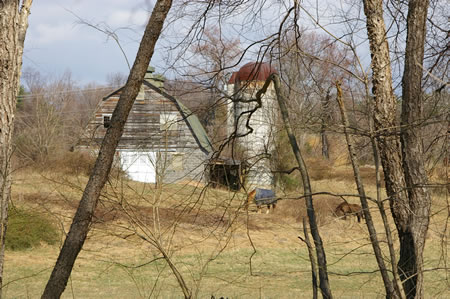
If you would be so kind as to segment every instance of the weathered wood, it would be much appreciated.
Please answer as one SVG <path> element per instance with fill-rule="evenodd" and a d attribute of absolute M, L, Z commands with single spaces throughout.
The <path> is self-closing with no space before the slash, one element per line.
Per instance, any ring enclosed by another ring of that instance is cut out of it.
<path fill-rule="evenodd" d="M 175 154 L 180 154 L 182 167 L 168 167 L 163 176 L 163 182 L 175 182 L 179 180 L 193 179 L 198 180 L 204 179 L 203 173 L 208 155 L 201 150 L 188 125 L 185 118 L 172 100 L 142 84 L 140 91 L 144 96 L 139 102 L 135 102 L 132 107 L 127 120 L 125 124 L 123 133 L 116 150 L 165 152 L 168 156 L 168 161 L 171 162 L 171 157 Z M 88 125 L 86 137 L 78 145 L 84 148 L 94 145 L 100 145 L 107 131 L 103 124 L 103 116 L 112 114 L 118 102 L 118 98 L 123 89 L 120 89 L 116 92 L 103 99 L 93 116 Z M 166 112 L 175 113 L 177 118 L 176 130 L 164 130 L 161 126 L 161 114 Z M 146 81 L 151 84 L 151 80 Z"/>

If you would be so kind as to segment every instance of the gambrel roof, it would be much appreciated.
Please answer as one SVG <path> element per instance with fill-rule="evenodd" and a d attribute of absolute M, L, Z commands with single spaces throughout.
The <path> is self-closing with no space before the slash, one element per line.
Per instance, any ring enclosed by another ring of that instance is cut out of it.
<path fill-rule="evenodd" d="M 170 95 L 163 90 L 158 87 L 150 82 L 144 78 L 143 84 L 154 91 L 159 94 L 173 103 L 181 115 L 186 124 L 190 130 L 197 143 L 202 151 L 206 154 L 212 153 L 213 149 L 212 144 L 203 126 L 197 116 L 190 111 L 181 101 Z M 125 87 L 121 87 L 103 98 L 103 102 L 104 101 L 121 91 Z"/>

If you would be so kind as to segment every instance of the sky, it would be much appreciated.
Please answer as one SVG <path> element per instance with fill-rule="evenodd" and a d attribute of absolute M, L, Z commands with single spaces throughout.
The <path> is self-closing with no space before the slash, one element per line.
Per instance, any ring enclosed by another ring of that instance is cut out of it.
<path fill-rule="evenodd" d="M 23 62 L 23 70 L 30 68 L 37 70 L 46 76 L 57 76 L 67 71 L 71 72 L 74 79 L 81 84 L 96 82 L 105 85 L 108 74 L 120 72 L 125 74 L 129 71 L 126 61 L 115 41 L 104 34 L 86 25 L 80 24 L 77 16 L 92 24 L 98 24 L 103 27 L 107 25 L 111 29 L 117 30 L 121 43 L 132 65 L 137 51 L 143 30 L 152 7 L 147 1 L 99 0 L 66 0 L 62 1 L 46 0 L 33 1 L 25 43 Z"/>
<path fill-rule="evenodd" d="M 56 77 L 61 75 L 65 72 L 70 71 L 73 79 L 81 85 L 85 85 L 92 82 L 107 84 L 107 76 L 116 73 L 128 74 L 128 65 L 119 47 L 113 39 L 93 28 L 80 23 L 80 19 L 103 28 L 108 27 L 117 34 L 131 65 L 133 63 L 145 25 L 153 7 L 154 0 L 135 0 L 131 1 L 117 0 L 66 0 L 62 1 L 46 0 L 34 0 L 29 18 L 29 26 L 26 37 L 23 61 L 23 71 L 31 68 L 38 71 L 45 76 Z M 164 72 L 167 65 L 166 61 L 168 52 L 163 47 L 168 45 L 169 38 L 184 36 L 188 26 L 183 27 L 183 23 L 177 23 L 175 27 L 172 22 L 171 31 L 165 31 L 165 37 L 158 42 L 151 64 L 156 67 L 156 72 Z M 261 26 L 269 32 L 259 32 L 261 27 L 254 27 L 259 30 L 243 32 L 243 27 L 235 26 L 237 31 L 230 30 L 232 36 L 240 36 L 241 42 L 246 38 L 248 43 L 268 35 L 271 28 L 268 22 Z M 259 17 L 274 21 L 273 27 L 278 30 L 279 18 L 284 14 L 269 6 Z M 307 22 L 309 18 L 303 17 L 302 26 Z M 172 9 L 173 16 L 177 20 L 177 12 Z M 194 10 L 191 15 L 199 14 Z M 237 19 L 236 24 L 244 21 Z M 243 13 L 242 18 L 247 17 Z"/>

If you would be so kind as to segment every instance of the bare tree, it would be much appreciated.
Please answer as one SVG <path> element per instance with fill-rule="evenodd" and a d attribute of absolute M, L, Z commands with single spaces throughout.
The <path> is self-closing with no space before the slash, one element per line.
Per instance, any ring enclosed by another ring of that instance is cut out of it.
<path fill-rule="evenodd" d="M 223 90 L 227 83 L 226 72 L 231 69 L 241 54 L 240 43 L 238 38 L 230 39 L 226 38 L 218 28 L 216 27 L 210 29 L 205 29 L 202 37 L 197 43 L 193 45 L 191 50 L 197 58 L 194 64 L 189 62 L 189 66 L 194 70 L 191 75 L 196 81 L 200 81 L 208 90 L 210 95 L 209 102 L 206 108 L 209 115 L 206 116 L 206 124 L 211 136 L 216 140 L 221 141 L 225 138 L 226 133 L 225 127 L 226 121 L 226 104 L 223 98 Z"/>
<path fill-rule="evenodd" d="M 15 155 L 22 162 L 37 162 L 42 165 L 54 158 L 58 158 L 77 143 L 81 133 L 84 129 L 100 98 L 111 92 L 112 88 L 91 83 L 80 89 L 73 79 L 70 70 L 60 75 L 55 76 L 44 76 L 38 71 L 31 69 L 26 69 L 23 73 L 22 79 L 28 92 L 20 97 L 21 103 L 18 107 L 14 134 L 13 138 Z"/>
<path fill-rule="evenodd" d="M 333 80 L 340 77 L 348 83 L 352 78 L 346 70 L 351 70 L 353 62 L 352 55 L 348 48 L 341 45 L 328 36 L 302 30 L 300 39 L 294 39 L 292 32 L 287 33 L 280 50 L 281 54 L 279 59 L 281 76 L 287 84 L 287 95 L 293 108 L 298 111 L 292 117 L 295 126 L 304 132 L 306 127 L 311 131 L 317 131 L 320 135 L 322 150 L 322 157 L 328 160 L 330 156 L 331 146 L 328 133 L 332 131 L 334 108 L 330 100 L 332 94 Z"/>
<path fill-rule="evenodd" d="M 25 160 L 37 162 L 45 162 L 50 155 L 54 155 L 58 148 L 67 150 L 70 143 L 71 130 L 69 121 L 74 115 L 70 109 L 74 104 L 78 93 L 70 72 L 66 72 L 54 79 L 42 76 L 38 71 L 28 69 L 23 72 L 23 79 L 27 87 L 28 93 L 22 97 L 22 105 L 18 111 L 14 137 L 15 149 L 19 157 Z"/>
<path fill-rule="evenodd" d="M 96 162 L 84 192 L 70 229 L 59 255 L 58 259 L 41 298 L 59 298 L 63 292 L 66 286 L 75 261 L 83 245 L 90 227 L 95 209 L 102 189 L 108 177 L 111 167 L 116 149 L 123 131 L 124 126 L 135 99 L 138 93 L 150 61 L 167 15 L 172 5 L 172 1 L 168 0 L 158 0 L 155 5 L 145 30 L 137 55 L 126 84 L 112 117 L 111 122 L 104 139 Z"/>
<path fill-rule="evenodd" d="M 423 287 L 423 254 L 430 216 L 431 199 L 427 186 L 428 180 L 424 165 L 421 128 L 416 126 L 423 120 L 423 97 L 422 86 L 424 51 L 424 46 L 426 34 L 426 24 L 429 1 L 409 0 L 407 23 L 407 33 L 404 70 L 402 81 L 402 102 L 401 125 L 402 164 L 408 193 L 408 202 L 405 202 L 400 211 L 394 211 L 400 217 L 395 217 L 400 239 L 403 244 L 400 251 L 399 267 L 401 276 L 404 281 L 406 291 L 409 297 L 423 298 Z"/>
<path fill-rule="evenodd" d="M 423 151 L 420 135 L 420 129 L 416 123 L 422 119 L 422 111 L 421 102 L 422 92 L 421 88 L 422 74 L 423 52 L 426 29 L 425 25 L 429 1 L 409 1 L 408 7 L 406 52 L 404 72 L 402 84 L 403 89 L 401 143 L 398 137 L 397 125 L 395 121 L 396 111 L 396 99 L 393 93 L 390 55 L 383 14 L 383 0 L 364 0 L 364 9 L 367 19 L 367 29 L 372 57 L 372 74 L 373 93 L 375 97 L 374 121 L 385 178 L 387 193 L 389 197 L 392 212 L 399 236 L 400 246 L 399 274 L 402 280 L 407 298 L 423 298 L 423 253 L 428 226 L 431 200 L 426 185 L 427 180 L 422 155 Z"/>
<path fill-rule="evenodd" d="M 120 72 L 115 72 L 107 75 L 107 82 L 108 86 L 110 86 L 114 89 L 120 88 L 126 84 L 127 79 L 126 75 Z"/>
<path fill-rule="evenodd" d="M 288 111 L 285 99 L 281 91 L 281 85 L 279 76 L 275 74 L 270 77 L 274 82 L 277 98 L 285 129 L 288 135 L 292 150 L 295 156 L 301 174 L 305 197 L 305 202 L 307 209 L 311 233 L 312 234 L 316 250 L 317 260 L 319 268 L 319 285 L 323 298 L 332 298 L 331 288 L 329 284 L 327 266 L 326 255 L 321 237 L 319 233 L 313 202 L 311 185 L 306 165 L 304 161 L 299 147 L 291 127 Z"/>
<path fill-rule="evenodd" d="M 0 2 L 0 128 L 0 235 L 0 290 L 3 285 L 3 273 L 5 242 L 5 237 L 7 228 L 8 212 L 8 205 L 11 194 L 11 165 L 10 161 L 12 153 L 12 134 L 14 130 L 14 118 L 16 107 L 16 101 L 19 90 L 19 82 L 21 74 L 22 58 L 25 37 L 28 26 L 28 18 L 30 11 L 32 0 L 6 0 Z"/>
<path fill-rule="evenodd" d="M 356 158 L 355 145 L 348 132 L 350 125 L 343 99 L 343 94 L 340 82 L 336 82 L 337 94 L 337 100 L 340 108 L 342 121 L 344 127 L 343 128 L 348 148 L 350 160 L 352 165 L 355 181 L 360 199 L 369 233 L 369 235 L 373 249 L 383 281 L 386 291 L 386 297 L 391 298 L 398 298 L 402 296 L 401 290 L 397 289 L 390 279 L 387 270 L 383 257 L 375 226 L 370 212 L 364 186 L 362 181 L 359 167 Z M 395 284 L 397 278 L 395 276 Z"/>

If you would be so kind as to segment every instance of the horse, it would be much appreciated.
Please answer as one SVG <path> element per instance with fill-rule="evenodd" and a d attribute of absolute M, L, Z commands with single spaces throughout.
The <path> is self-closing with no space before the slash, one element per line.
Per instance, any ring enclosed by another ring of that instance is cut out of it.
<path fill-rule="evenodd" d="M 357 204 L 350 204 L 346 202 L 343 202 L 336 207 L 335 212 L 336 216 L 341 217 L 343 216 L 343 220 L 344 218 L 345 220 L 347 215 L 353 215 L 357 216 L 358 222 L 361 222 L 361 218 L 364 218 L 364 215 L 361 206 Z"/>
<path fill-rule="evenodd" d="M 273 190 L 257 188 L 256 188 L 248 194 L 247 201 L 247 209 L 253 200 L 257 207 L 257 212 L 261 214 L 262 210 L 261 206 L 263 205 L 267 205 L 267 209 L 266 213 L 267 215 L 270 211 L 270 210 L 274 211 L 275 209 L 278 198 L 276 198 L 275 193 Z"/>

